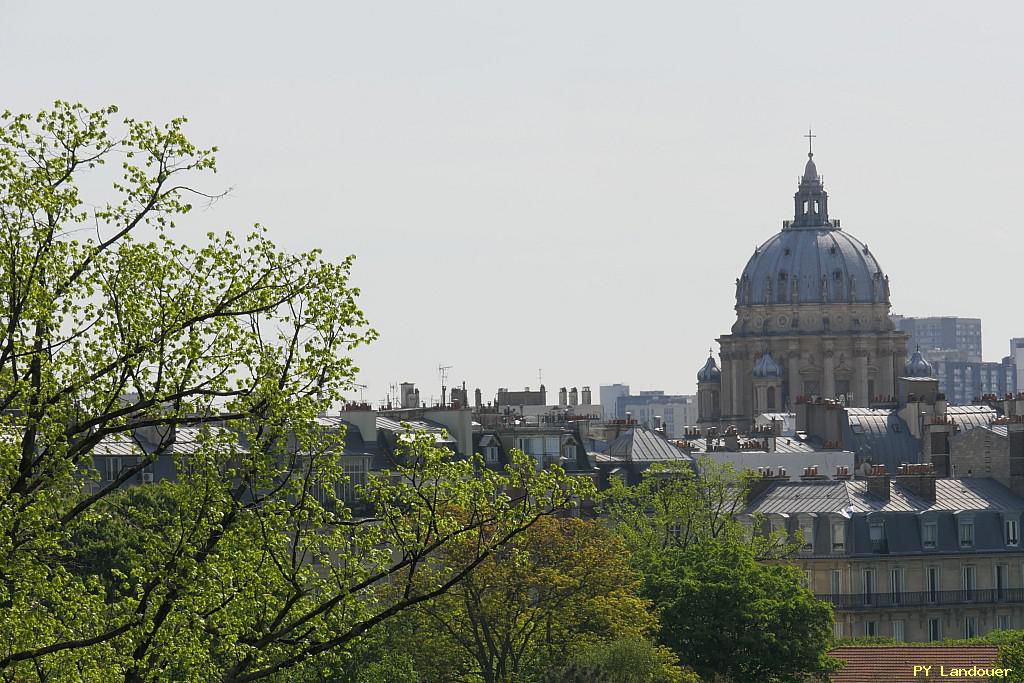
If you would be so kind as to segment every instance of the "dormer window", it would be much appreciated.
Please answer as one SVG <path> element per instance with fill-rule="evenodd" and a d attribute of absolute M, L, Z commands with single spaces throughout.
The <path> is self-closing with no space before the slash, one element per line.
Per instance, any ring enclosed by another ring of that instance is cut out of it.
<path fill-rule="evenodd" d="M 1017 547 L 1019 544 L 1019 524 L 1017 519 L 1006 519 L 1004 523 L 1005 539 L 1005 544 L 1009 547 Z"/>
<path fill-rule="evenodd" d="M 845 552 L 845 521 L 839 520 L 835 520 L 831 524 L 832 552 L 837 553 Z"/>
<path fill-rule="evenodd" d="M 961 519 L 959 522 L 959 544 L 961 548 L 970 548 L 974 546 L 974 524 L 973 519 Z"/>
<path fill-rule="evenodd" d="M 800 553 L 813 553 L 814 545 L 813 519 L 808 517 L 804 517 L 799 520 L 799 529 L 802 539 L 800 549 Z"/>
<path fill-rule="evenodd" d="M 869 522 L 869 537 L 872 547 L 872 552 L 887 552 L 887 547 L 884 526 L 884 522 L 880 520 Z"/>
<path fill-rule="evenodd" d="M 935 549 L 937 546 L 937 524 L 935 520 L 925 520 L 922 525 L 922 545 L 923 549 Z"/>

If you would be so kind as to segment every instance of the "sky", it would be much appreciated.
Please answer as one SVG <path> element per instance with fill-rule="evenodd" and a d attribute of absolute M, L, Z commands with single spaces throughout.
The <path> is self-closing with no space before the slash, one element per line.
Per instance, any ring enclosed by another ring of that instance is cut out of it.
<path fill-rule="evenodd" d="M 321 248 L 331 260 L 355 253 L 354 285 L 380 340 L 356 353 L 364 399 L 377 403 L 397 381 L 415 381 L 425 401 L 440 395 L 438 365 L 450 366 L 449 383 L 481 388 L 486 401 L 500 388 L 537 387 L 539 371 L 548 389 L 612 383 L 691 394 L 710 345 L 734 322 L 734 283 L 754 249 L 792 217 L 792 197 L 807 154 L 804 133 L 813 125 L 816 162 L 842 228 L 868 244 L 891 279 L 893 313 L 982 317 L 985 360 L 1006 356 L 1010 336 L 1024 336 L 1020 280 L 1024 255 L 1019 199 L 1024 125 L 1022 6 L 1018 3 L 626 2 L 148 2 L 0 0 L 0 109 L 36 111 L 61 98 L 97 107 L 114 102 L 123 114 L 160 121 L 185 114 L 193 141 L 220 147 L 216 189 L 231 189 L 227 198 L 181 222 L 179 239 L 197 241 L 210 229 L 244 231 L 258 221 L 288 251 Z"/>

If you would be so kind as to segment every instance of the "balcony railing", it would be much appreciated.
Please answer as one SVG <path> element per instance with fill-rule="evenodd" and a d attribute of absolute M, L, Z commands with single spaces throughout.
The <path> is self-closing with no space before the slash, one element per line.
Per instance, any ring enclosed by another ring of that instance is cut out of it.
<path fill-rule="evenodd" d="M 817 594 L 817 599 L 831 603 L 837 610 L 862 610 L 892 608 L 925 607 L 971 604 L 1024 603 L 1024 589 L 996 589 L 982 589 L 943 591 L 854 593 L 850 594 Z"/>

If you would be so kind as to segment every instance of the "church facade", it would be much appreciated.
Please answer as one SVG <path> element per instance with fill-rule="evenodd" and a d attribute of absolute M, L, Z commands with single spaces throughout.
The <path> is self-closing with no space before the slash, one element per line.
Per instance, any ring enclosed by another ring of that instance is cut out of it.
<path fill-rule="evenodd" d="M 757 247 L 736 282 L 736 320 L 729 334 L 719 336 L 721 367 L 711 355 L 698 373 L 699 424 L 703 428 L 733 425 L 742 430 L 748 429 L 757 413 L 792 411 L 800 397 L 837 398 L 849 406 L 862 407 L 889 399 L 896 393 L 895 380 L 903 372 L 907 351 L 907 334 L 897 331 L 889 318 L 890 302 L 889 280 L 867 245 L 841 229 L 839 220 L 829 218 L 827 195 L 811 151 L 794 198 L 794 219 L 783 222 L 782 230 Z"/>

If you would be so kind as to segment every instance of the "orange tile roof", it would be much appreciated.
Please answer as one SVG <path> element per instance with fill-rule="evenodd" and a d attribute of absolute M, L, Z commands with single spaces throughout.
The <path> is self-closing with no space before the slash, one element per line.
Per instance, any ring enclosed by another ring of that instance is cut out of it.
<path fill-rule="evenodd" d="M 829 652 L 830 656 L 846 661 L 847 665 L 832 676 L 832 683 L 923 683 L 931 680 L 940 683 L 998 681 L 1006 679 L 997 676 L 987 677 L 980 671 L 971 672 L 971 668 L 994 669 L 998 650 L 996 646 L 980 645 L 973 646 L 931 647 L 925 646 L 885 647 L 842 647 Z M 967 676 L 957 676 L 954 669 L 966 669 Z M 914 666 L 923 667 L 930 665 L 931 669 L 916 669 L 916 678 Z"/>

